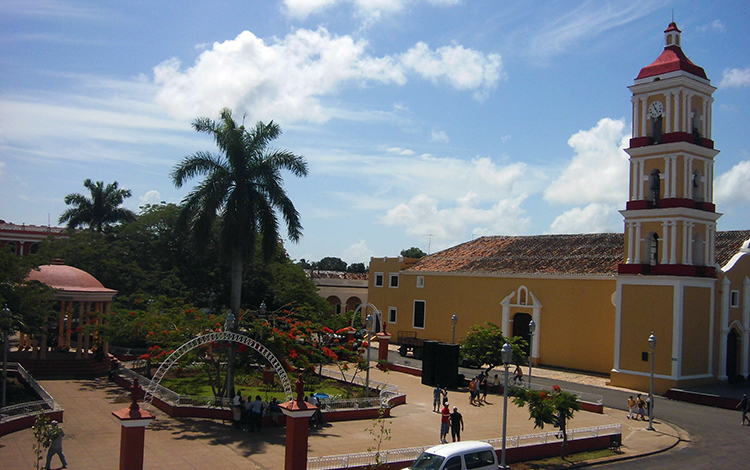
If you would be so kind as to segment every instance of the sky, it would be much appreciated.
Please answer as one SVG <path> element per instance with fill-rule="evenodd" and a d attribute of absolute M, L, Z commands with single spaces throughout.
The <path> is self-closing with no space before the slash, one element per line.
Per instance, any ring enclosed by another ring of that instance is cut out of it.
<path fill-rule="evenodd" d="M 628 196 L 627 144 L 631 133 L 631 86 L 640 69 L 652 63 L 664 49 L 664 31 L 673 18 L 682 32 L 683 50 L 693 62 L 704 68 L 714 87 L 713 136 L 717 150 L 714 187 L 720 230 L 749 229 L 750 177 L 750 10 L 745 0 L 714 2 L 683 0 L 572 1 L 518 0 L 215 0 L 211 2 L 154 1 L 3 0 L 0 4 L 0 218 L 16 224 L 57 225 L 67 193 L 87 194 L 83 180 L 114 182 L 133 192 L 124 205 L 137 213 L 143 204 L 179 203 L 200 178 L 176 188 L 168 174 L 181 159 L 198 151 L 217 151 L 212 140 L 190 127 L 196 117 L 218 118 L 224 106 L 247 125 L 274 120 L 284 133 L 270 145 L 305 157 L 310 168 L 307 178 L 284 173 L 284 185 L 301 216 L 303 235 L 298 243 L 284 242 L 291 259 L 316 261 L 329 256 L 367 265 L 371 257 L 398 256 L 401 250 L 416 246 L 429 254 L 484 235 L 524 235 L 623 231 L 622 211 Z"/>

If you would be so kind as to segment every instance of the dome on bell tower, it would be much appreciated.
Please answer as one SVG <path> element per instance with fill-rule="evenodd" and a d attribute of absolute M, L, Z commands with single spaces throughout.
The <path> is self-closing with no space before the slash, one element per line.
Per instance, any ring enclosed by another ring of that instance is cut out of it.
<path fill-rule="evenodd" d="M 636 80 L 660 75 L 672 72 L 683 71 L 703 79 L 708 80 L 707 76 L 703 68 L 694 64 L 683 52 L 681 46 L 681 32 L 675 23 L 671 22 L 665 32 L 665 48 L 661 55 L 651 64 L 642 68 Z"/>

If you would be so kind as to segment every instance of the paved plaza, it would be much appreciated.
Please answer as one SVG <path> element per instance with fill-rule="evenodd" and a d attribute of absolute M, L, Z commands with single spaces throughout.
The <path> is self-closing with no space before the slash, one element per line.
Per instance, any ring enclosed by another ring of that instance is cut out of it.
<path fill-rule="evenodd" d="M 171 418 L 157 409 L 151 409 L 157 417 L 147 428 L 144 468 L 150 470 L 221 469 L 284 469 L 284 428 L 265 428 L 259 433 L 251 433 L 233 428 L 229 421 L 192 418 Z M 40 380 L 41 385 L 64 407 L 64 450 L 70 469 L 118 469 L 119 453 L 120 423 L 111 413 L 129 405 L 127 393 L 104 378 L 86 380 Z M 439 444 L 439 414 L 432 411 L 432 387 L 422 385 L 419 377 L 396 372 L 385 373 L 373 368 L 370 379 L 397 385 L 407 396 L 407 403 L 393 408 L 388 424 L 392 440 L 382 443 L 383 450 Z M 621 423 L 623 427 L 622 458 L 662 451 L 677 445 L 681 437 L 687 439 L 677 427 L 655 420 L 655 431 L 646 431 L 647 422 L 627 420 L 625 410 L 605 408 L 604 414 L 578 412 L 569 425 L 569 429 Z M 374 422 L 370 420 L 327 423 L 311 431 L 308 456 L 321 456 L 363 452 L 375 446 L 374 438 L 367 430 Z M 503 403 L 502 395 L 488 395 L 488 405 L 474 406 L 469 404 L 468 392 L 450 391 L 448 400 L 464 415 L 465 429 L 462 440 L 501 438 Z M 30 429 L 0 437 L 0 466 L 4 469 L 34 469 L 33 435 Z M 528 411 L 508 403 L 508 436 L 540 433 L 529 419 Z M 604 386 L 604 378 L 570 374 L 537 368 L 533 375 Z"/>

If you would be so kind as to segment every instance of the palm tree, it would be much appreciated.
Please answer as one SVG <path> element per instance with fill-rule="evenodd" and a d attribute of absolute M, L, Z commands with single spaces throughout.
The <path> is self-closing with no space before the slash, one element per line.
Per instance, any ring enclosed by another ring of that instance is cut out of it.
<path fill-rule="evenodd" d="M 116 181 L 106 186 L 101 181 L 94 183 L 89 179 L 85 179 L 84 186 L 89 190 L 91 195 L 90 199 L 79 193 L 68 194 L 63 201 L 68 205 L 74 206 L 66 210 L 59 218 L 59 223 L 67 223 L 69 230 L 82 226 L 88 226 L 90 230 L 101 233 L 104 229 L 112 224 L 133 221 L 137 218 L 134 212 L 120 206 L 125 199 L 133 196 L 129 189 L 120 189 Z"/>
<path fill-rule="evenodd" d="M 306 176 L 308 171 L 305 159 L 288 151 L 268 148 L 269 143 L 281 134 L 280 127 L 272 121 L 266 124 L 259 122 L 251 130 L 235 123 L 230 108 L 223 108 L 220 114 L 220 123 L 207 118 L 196 118 L 192 124 L 195 131 L 212 135 L 220 151 L 218 155 L 203 150 L 186 157 L 173 168 L 170 176 L 177 187 L 181 187 L 187 180 L 202 174 L 206 177 L 183 200 L 181 220 L 200 244 L 207 240 L 218 217 L 221 252 L 230 259 L 231 290 L 230 309 L 235 318 L 239 320 L 243 265 L 254 252 L 259 238 L 263 259 L 269 259 L 278 248 L 279 232 L 278 211 L 286 223 L 289 240 L 298 242 L 302 229 L 298 212 L 284 190 L 281 170 L 289 170 L 296 176 Z M 227 397 L 233 397 L 233 378 L 231 374 L 231 349 L 229 366 L 227 372 Z"/>

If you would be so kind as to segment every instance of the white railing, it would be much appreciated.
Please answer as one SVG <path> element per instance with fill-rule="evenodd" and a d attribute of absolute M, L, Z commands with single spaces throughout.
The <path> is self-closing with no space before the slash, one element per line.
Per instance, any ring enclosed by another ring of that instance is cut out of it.
<path fill-rule="evenodd" d="M 362 467 L 375 464 L 377 454 L 381 463 L 398 462 L 406 463 L 414 461 L 422 452 L 433 445 L 418 447 L 370 452 L 342 455 L 315 457 L 309 457 L 307 461 L 307 470 L 333 470 L 357 467 Z M 557 432 L 548 432 L 519 436 L 510 436 L 506 438 L 506 448 L 522 447 L 548 443 L 563 440 Z M 567 431 L 569 441 L 594 437 L 621 434 L 622 430 L 622 424 L 613 424 L 587 428 L 571 429 Z M 496 449 L 500 448 L 502 444 L 502 437 L 484 440 Z"/>
<path fill-rule="evenodd" d="M 335 409 L 344 409 L 348 406 L 345 404 L 351 401 L 352 405 L 356 404 L 359 407 L 377 407 L 388 406 L 390 400 L 396 396 L 400 395 L 400 391 L 396 385 L 370 380 L 369 385 L 370 389 L 378 390 L 377 403 L 367 399 L 323 399 L 326 400 L 336 400 L 344 402 Z M 320 375 L 326 377 L 338 380 L 343 380 L 360 386 L 365 387 L 367 382 L 365 378 L 352 374 L 348 376 L 343 372 L 336 370 L 324 369 L 320 370 Z M 362 402 L 357 402 L 356 400 L 366 401 L 369 404 L 366 406 L 362 406 Z M 350 407 L 355 409 L 355 406 Z"/>
<path fill-rule="evenodd" d="M 0 408 L 0 422 L 2 422 L 20 417 L 39 414 L 45 411 L 60 411 L 62 409 L 53 398 L 25 369 L 22 365 L 14 362 L 9 362 L 7 366 L 8 372 L 16 372 L 36 393 L 41 398 L 39 400 L 12 405 Z"/>
<path fill-rule="evenodd" d="M 576 396 L 578 400 L 584 402 L 599 405 L 603 405 L 603 396 L 601 395 L 583 392 L 572 390 L 564 390 Z M 552 392 L 552 387 L 535 384 L 531 384 L 531 389 L 536 390 L 542 390 Z"/>

